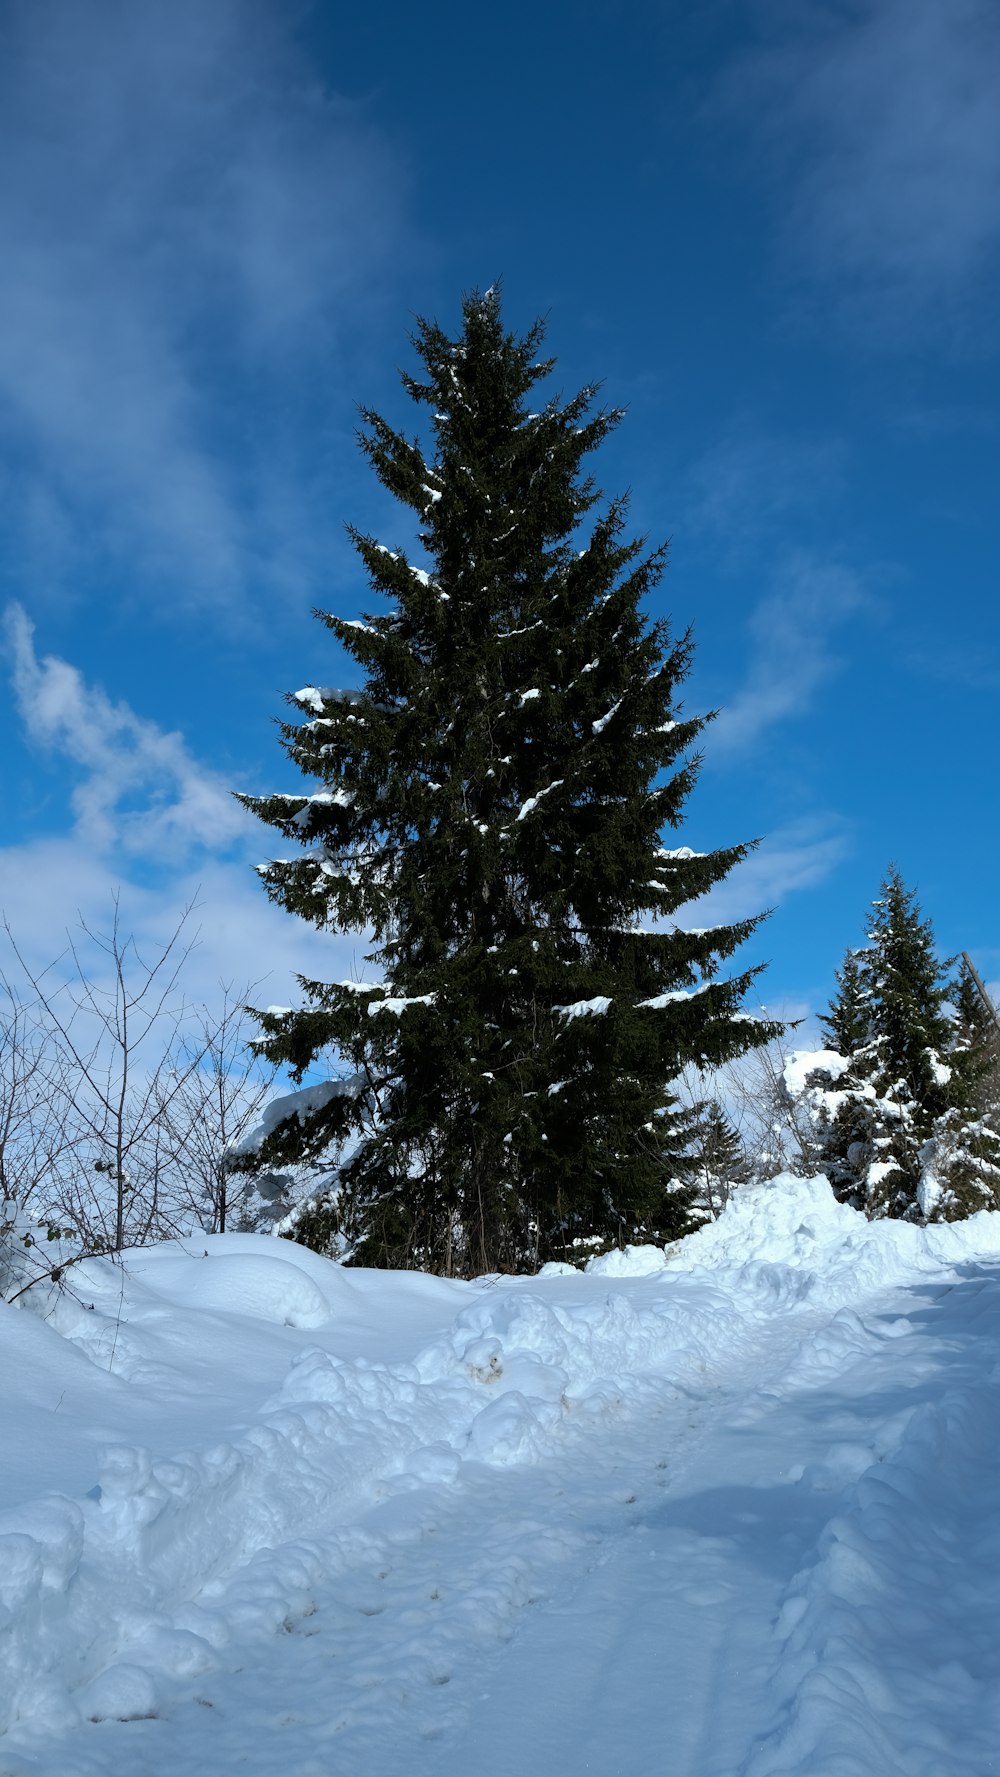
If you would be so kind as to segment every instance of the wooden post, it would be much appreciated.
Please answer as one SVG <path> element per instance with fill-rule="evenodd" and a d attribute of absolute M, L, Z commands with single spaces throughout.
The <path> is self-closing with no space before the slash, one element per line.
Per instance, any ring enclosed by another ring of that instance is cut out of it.
<path fill-rule="evenodd" d="M 962 959 L 979 993 L 985 1009 L 996 1027 L 1000 1032 L 1000 1015 L 990 998 L 983 982 L 968 953 L 963 951 Z"/>

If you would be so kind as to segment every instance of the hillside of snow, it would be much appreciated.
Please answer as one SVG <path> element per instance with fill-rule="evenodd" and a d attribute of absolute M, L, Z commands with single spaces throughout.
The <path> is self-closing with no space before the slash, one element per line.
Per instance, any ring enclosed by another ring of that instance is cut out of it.
<path fill-rule="evenodd" d="M 648 1247 L 535 1277 L 452 1282 L 421 1275 L 344 1269 L 291 1244 L 254 1236 L 208 1236 L 75 1266 L 61 1289 L 40 1285 L 0 1309 L 0 1777 L 175 1777 L 179 1771 L 503 1777 L 516 1770 L 603 1777 L 980 1777 L 1000 1765 L 1000 1214 L 927 1229 L 867 1221 L 834 1201 L 825 1181 L 782 1178 L 736 1196 L 720 1220 L 664 1254 Z"/>

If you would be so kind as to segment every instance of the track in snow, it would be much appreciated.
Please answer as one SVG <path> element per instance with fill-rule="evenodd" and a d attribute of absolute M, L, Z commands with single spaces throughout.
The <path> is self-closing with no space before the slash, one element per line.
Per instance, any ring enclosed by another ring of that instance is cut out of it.
<path fill-rule="evenodd" d="M 373 1509 L 302 1540 L 264 1551 L 225 1583 L 225 1614 L 238 1628 L 212 1669 L 173 1681 L 152 1720 L 91 1722 L 59 1741 L 13 1739 L 2 1777 L 176 1777 L 180 1771 L 281 1773 L 281 1777 L 399 1777 L 506 1777 L 518 1769 L 555 1777 L 885 1777 L 986 1777 L 1000 1741 L 1000 1620 L 995 1585 L 1000 1543 L 993 1488 L 1000 1469 L 1000 1273 L 982 1264 L 947 1289 L 920 1284 L 834 1316 L 803 1312 L 769 1324 L 757 1345 L 694 1394 L 680 1395 L 669 1377 L 648 1379 L 616 1417 L 564 1424 L 543 1461 L 503 1468 L 425 1457 L 425 1485 L 410 1471 Z M 272 1579 L 276 1596 L 292 1600 L 282 1633 L 261 1635 L 257 1603 Z M 252 1602 L 246 1636 L 238 1634 L 241 1587 Z"/>

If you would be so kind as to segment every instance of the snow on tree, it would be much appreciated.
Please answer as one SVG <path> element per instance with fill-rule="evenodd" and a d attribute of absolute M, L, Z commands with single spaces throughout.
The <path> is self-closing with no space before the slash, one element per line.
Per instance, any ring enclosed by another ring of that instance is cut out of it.
<path fill-rule="evenodd" d="M 414 342 L 421 375 L 401 378 L 408 395 L 430 414 L 430 450 L 366 410 L 360 444 L 380 482 L 416 517 L 419 556 L 351 531 L 379 609 L 358 619 L 322 618 L 361 671 L 359 688 L 307 687 L 291 698 L 304 720 L 283 725 L 285 749 L 315 788 L 243 800 L 303 850 L 262 868 L 267 892 L 290 911 L 328 929 L 370 934 L 367 980 L 304 984 L 308 1003 L 294 1011 L 260 1014 L 262 1050 L 301 1079 L 323 1050 L 338 1051 L 356 1087 L 271 1132 L 260 1160 L 277 1165 L 346 1147 L 329 1225 L 349 1234 L 365 1261 L 472 1273 L 566 1255 L 576 1239 L 674 1238 L 688 1227 L 693 1187 L 678 1184 L 690 1129 L 669 1087 L 687 1065 L 716 1066 L 766 1041 L 777 1028 L 740 1010 L 756 969 L 721 970 L 758 923 L 756 918 L 693 932 L 674 924 L 676 910 L 720 882 L 751 848 L 744 843 L 705 853 L 663 843 L 663 829 L 679 827 L 699 761 L 691 752 L 707 718 L 683 714 L 676 695 L 689 670 L 693 644 L 641 609 L 663 572 L 666 553 L 625 537 L 625 500 L 605 504 L 583 465 L 622 416 L 594 407 L 594 387 L 566 401 L 539 391 L 554 361 L 540 359 L 541 324 L 520 339 L 504 330 L 497 291 L 466 298 L 457 339 L 421 320 Z"/>
<path fill-rule="evenodd" d="M 915 895 L 892 867 L 872 908 L 867 946 L 848 952 L 837 978 L 838 990 L 823 1024 L 837 1048 L 812 1055 L 797 1054 L 786 1082 L 799 1129 L 808 1123 L 815 1154 L 838 1196 L 874 1217 L 885 1216 L 917 1221 L 958 1219 L 979 1208 L 1000 1206 L 1000 1142 L 976 1104 L 975 1088 L 982 1056 L 971 1022 L 963 1029 L 962 1018 L 974 1019 L 968 991 L 962 991 L 957 1025 L 947 966 L 937 958 L 931 921 L 923 919 Z"/>

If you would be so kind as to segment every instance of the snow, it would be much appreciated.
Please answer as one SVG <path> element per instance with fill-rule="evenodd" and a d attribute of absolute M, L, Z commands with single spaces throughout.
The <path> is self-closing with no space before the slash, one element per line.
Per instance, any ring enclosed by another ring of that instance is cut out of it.
<path fill-rule="evenodd" d="M 786 1088 L 793 1099 L 800 1097 L 806 1090 L 808 1080 L 813 1073 L 827 1074 L 831 1080 L 838 1080 L 849 1070 L 850 1062 L 836 1051 L 828 1050 L 794 1050 L 787 1056 L 782 1068 L 782 1074 Z"/>
<path fill-rule="evenodd" d="M 590 1260 L 587 1267 L 588 1273 L 613 1278 L 642 1277 L 662 1272 L 668 1262 L 663 1248 L 648 1244 L 639 1246 L 627 1245 L 623 1250 L 616 1249 Z"/>
<path fill-rule="evenodd" d="M 323 699 L 322 694 L 318 688 L 307 685 L 294 693 L 294 701 L 306 708 L 311 709 L 317 714 L 323 714 Z"/>
<path fill-rule="evenodd" d="M 560 779 L 554 781 L 526 800 L 519 809 L 515 820 L 521 821 L 538 806 L 541 800 L 563 784 L 564 780 Z"/>
<path fill-rule="evenodd" d="M 708 990 L 713 984 L 709 982 L 704 982 L 694 989 L 686 990 L 681 989 L 668 991 L 656 996 L 637 1002 L 637 1008 L 660 1010 L 664 1009 L 670 1005 L 690 1000 Z"/>
<path fill-rule="evenodd" d="M 368 1011 L 370 1015 L 385 1012 L 398 1017 L 408 1008 L 415 1005 L 421 1005 L 428 1006 L 434 1004 L 437 996 L 433 992 L 421 996 L 399 997 L 387 997 L 380 1000 L 376 999 L 369 1004 Z"/>
<path fill-rule="evenodd" d="M 347 808 L 351 807 L 355 800 L 355 793 L 340 788 L 319 790 L 307 797 L 299 813 L 294 817 L 296 825 L 307 827 L 310 822 L 310 812 L 312 808 L 340 807 Z"/>
<path fill-rule="evenodd" d="M 614 703 L 604 715 L 594 721 L 591 725 L 593 734 L 597 735 L 603 732 L 620 708 L 624 700 L 624 696 Z"/>
<path fill-rule="evenodd" d="M 5 1777 L 163 1777 L 187 1771 L 435 1777 L 509 1777 L 512 1770 L 605 1777 L 982 1777 L 996 1765 L 1000 1426 L 1000 1214 L 930 1227 L 867 1220 L 834 1200 L 825 1181 L 785 1177 L 736 1193 L 720 1219 L 668 1250 L 640 1245 L 535 1277 L 454 1282 L 417 1274 L 346 1270 L 299 1247 L 253 1235 L 204 1237 L 74 1266 L 62 1289 L 42 1285 L 0 1311 L 0 1769 Z"/>
<path fill-rule="evenodd" d="M 337 702 L 356 704 L 363 702 L 365 698 L 365 692 L 357 688 L 334 687 L 330 686 L 318 687 L 309 685 L 303 688 L 293 694 L 293 700 L 321 717 L 326 703 Z"/>
<path fill-rule="evenodd" d="M 554 1006 L 552 1010 L 568 1021 L 579 1017 L 590 1016 L 604 1016 L 613 1002 L 609 996 L 596 996 L 589 999 L 581 1000 L 568 1004 Z"/>
<path fill-rule="evenodd" d="M 358 1095 L 362 1083 L 358 1075 L 349 1079 L 325 1080 L 282 1094 L 265 1105 L 260 1120 L 231 1151 L 237 1154 L 247 1154 L 257 1152 L 266 1138 L 283 1123 L 295 1117 L 302 1125 L 310 1115 L 322 1110 L 337 1097 Z"/>

